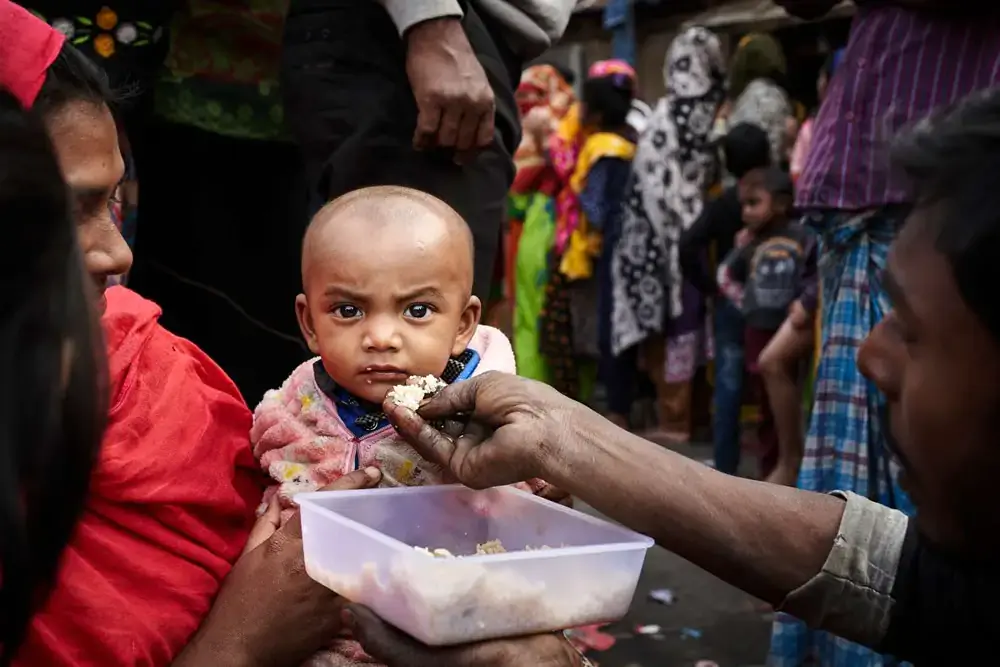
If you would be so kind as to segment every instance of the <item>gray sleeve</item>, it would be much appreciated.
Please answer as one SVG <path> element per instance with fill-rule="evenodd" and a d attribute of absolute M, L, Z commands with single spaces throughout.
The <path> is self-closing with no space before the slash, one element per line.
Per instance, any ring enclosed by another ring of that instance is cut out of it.
<path fill-rule="evenodd" d="M 458 0 L 378 0 L 390 16 L 401 36 L 411 27 L 419 23 L 432 19 L 449 17 L 462 18 L 463 13 Z"/>
<path fill-rule="evenodd" d="M 875 647 L 881 642 L 889 626 L 893 601 L 891 594 L 899 564 L 908 522 L 905 514 L 849 492 L 834 492 L 846 500 L 845 509 L 834 544 L 820 573 L 787 596 L 778 609 L 804 620 L 811 627 L 824 630 L 869 647 Z"/>

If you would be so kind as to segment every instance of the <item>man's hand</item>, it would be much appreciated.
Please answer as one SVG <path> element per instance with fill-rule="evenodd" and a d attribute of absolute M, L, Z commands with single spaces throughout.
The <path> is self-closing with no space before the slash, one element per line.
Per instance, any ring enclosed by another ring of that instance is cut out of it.
<path fill-rule="evenodd" d="M 312 580 L 305 571 L 299 518 L 297 514 L 282 527 L 277 527 L 278 508 L 275 503 L 258 521 L 251 535 L 247 550 L 227 576 L 212 608 L 199 631 L 174 663 L 172 667 L 242 667 L 262 665 L 297 665 L 329 642 L 341 629 L 341 612 L 344 602 L 333 592 Z M 381 475 L 374 468 L 349 473 L 324 490 L 347 490 L 368 488 L 378 484 Z"/>
<path fill-rule="evenodd" d="M 406 69 L 419 112 L 413 143 L 417 150 L 439 147 L 455 149 L 457 162 L 467 160 L 473 151 L 490 145 L 494 137 L 494 95 L 483 69 L 471 47 L 458 18 L 440 18 L 417 24 L 406 33 L 407 49 Z"/>
<path fill-rule="evenodd" d="M 489 372 L 445 387 L 418 410 L 419 414 L 386 401 L 383 406 L 389 419 L 399 432 L 422 456 L 449 471 L 462 483 L 473 488 L 487 488 L 537 478 L 557 483 L 567 461 L 574 459 L 575 439 L 570 433 L 592 428 L 605 421 L 587 407 L 564 396 L 548 385 L 505 373 Z M 444 430 L 439 430 L 427 423 L 444 419 Z"/>
<path fill-rule="evenodd" d="M 389 667 L 519 667 L 529 665 L 533 667 L 580 667 L 583 658 L 567 641 L 558 635 L 550 634 L 521 638 L 492 641 L 463 646 L 436 648 L 427 647 L 386 624 L 367 608 L 351 604 L 344 612 L 344 621 L 367 653 Z"/>

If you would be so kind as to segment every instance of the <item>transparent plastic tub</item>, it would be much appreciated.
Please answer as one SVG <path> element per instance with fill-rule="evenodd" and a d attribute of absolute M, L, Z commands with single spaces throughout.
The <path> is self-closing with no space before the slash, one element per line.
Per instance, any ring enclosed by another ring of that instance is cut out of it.
<path fill-rule="evenodd" d="M 438 646 L 543 632 L 619 620 L 629 609 L 646 553 L 653 540 L 623 528 L 509 487 L 476 491 L 456 485 L 307 493 L 295 496 L 301 510 L 306 570 L 312 578 L 350 600 L 366 605 L 391 624 L 429 645 Z M 499 540 L 508 553 L 476 556 L 477 545 Z M 446 549 L 459 558 L 436 558 L 414 548 Z"/>

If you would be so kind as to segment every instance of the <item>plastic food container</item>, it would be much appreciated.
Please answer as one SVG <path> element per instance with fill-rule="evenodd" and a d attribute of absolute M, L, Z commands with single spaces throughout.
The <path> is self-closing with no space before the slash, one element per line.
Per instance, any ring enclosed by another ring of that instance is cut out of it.
<path fill-rule="evenodd" d="M 510 487 L 476 491 L 456 485 L 308 493 L 295 496 L 300 505 L 306 570 L 312 578 L 347 598 L 370 607 L 382 618 L 428 645 L 446 645 L 543 632 L 621 619 L 630 607 L 647 549 L 653 545 L 652 539 Z M 476 556 L 477 546 L 498 539 L 508 553 Z M 459 558 L 437 558 L 414 548 L 446 549 Z"/>

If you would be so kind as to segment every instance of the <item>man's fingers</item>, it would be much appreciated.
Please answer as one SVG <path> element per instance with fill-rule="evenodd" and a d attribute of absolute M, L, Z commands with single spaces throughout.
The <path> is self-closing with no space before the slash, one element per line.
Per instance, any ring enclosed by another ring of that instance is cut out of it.
<path fill-rule="evenodd" d="M 491 106 L 490 110 L 480 117 L 476 135 L 476 147 L 483 148 L 490 146 L 494 140 L 495 128 L 495 109 Z"/>
<path fill-rule="evenodd" d="M 476 398 L 482 384 L 482 377 L 488 377 L 488 374 L 474 376 L 468 379 L 448 385 L 420 407 L 418 411 L 421 417 L 430 421 L 452 417 L 465 413 L 474 413 L 476 406 Z"/>
<path fill-rule="evenodd" d="M 441 110 L 439 106 L 428 104 L 418 105 L 419 111 L 413 141 L 413 145 L 416 150 L 422 150 L 434 147 L 441 118 Z"/>
<path fill-rule="evenodd" d="M 426 648 L 411 638 L 388 625 L 367 608 L 360 605 L 351 604 L 345 608 L 344 619 L 345 623 L 351 630 L 354 637 L 368 654 L 389 667 L 431 667 L 433 661 Z"/>
<path fill-rule="evenodd" d="M 480 126 L 483 114 L 467 113 L 463 116 L 461 124 L 458 129 L 455 145 L 455 149 L 458 154 L 463 156 L 468 154 L 471 149 L 475 148 L 477 143 L 479 126 Z"/>
<path fill-rule="evenodd" d="M 461 125 L 469 120 L 463 120 L 465 117 L 462 109 L 459 105 L 452 104 L 445 109 L 441 117 L 437 137 L 437 144 L 440 147 L 451 148 L 456 148 Z"/>
<path fill-rule="evenodd" d="M 455 452 L 456 443 L 426 422 L 421 416 L 406 408 L 395 404 L 388 400 L 384 403 L 384 409 L 388 418 L 400 434 L 417 452 L 430 461 L 450 470 L 452 457 Z"/>

